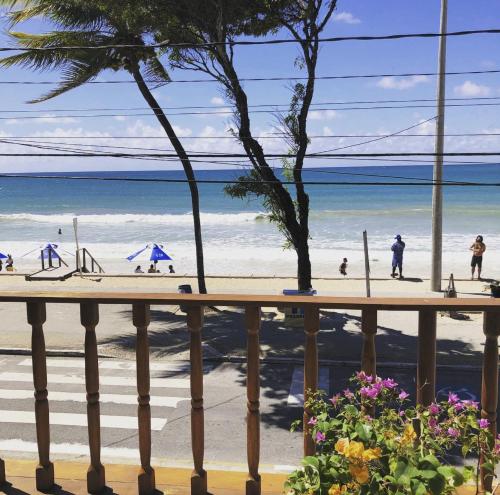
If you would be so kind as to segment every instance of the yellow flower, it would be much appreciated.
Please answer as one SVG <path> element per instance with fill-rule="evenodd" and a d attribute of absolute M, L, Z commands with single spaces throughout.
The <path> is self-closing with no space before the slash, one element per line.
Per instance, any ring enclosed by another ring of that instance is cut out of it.
<path fill-rule="evenodd" d="M 362 456 L 364 461 L 369 461 L 373 460 L 378 459 L 381 457 L 381 449 L 379 447 L 372 449 L 368 449 L 364 451 Z"/>
<path fill-rule="evenodd" d="M 401 443 L 404 444 L 410 444 L 414 442 L 416 438 L 416 434 L 412 425 L 406 425 L 404 432 L 401 439 Z"/>
<path fill-rule="evenodd" d="M 335 445 L 335 450 L 339 453 L 345 455 L 346 449 L 348 448 L 349 444 L 349 439 L 347 438 L 342 438 L 338 440 Z"/>
<path fill-rule="evenodd" d="M 330 488 L 328 492 L 328 495 L 341 495 L 345 493 L 347 489 L 347 488 L 345 485 L 333 484 Z"/>
<path fill-rule="evenodd" d="M 359 484 L 363 484 L 367 483 L 369 478 L 369 473 L 367 465 L 363 465 L 352 464 L 349 466 L 349 470 L 351 474 Z"/>
<path fill-rule="evenodd" d="M 351 441 L 346 449 L 345 453 L 346 457 L 350 458 L 354 458 L 357 459 L 362 458 L 364 450 L 364 446 L 362 442 L 352 441 Z"/>

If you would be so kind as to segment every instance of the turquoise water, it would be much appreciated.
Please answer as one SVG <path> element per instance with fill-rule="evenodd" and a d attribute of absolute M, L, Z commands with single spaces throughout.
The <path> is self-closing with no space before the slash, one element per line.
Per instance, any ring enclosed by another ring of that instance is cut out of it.
<path fill-rule="evenodd" d="M 73 252 L 72 217 L 79 216 L 81 242 L 91 244 L 96 256 L 117 262 L 139 245 L 153 241 L 163 242 L 191 270 L 192 224 L 189 192 L 186 184 L 160 183 L 12 179 L 0 178 L 0 250 L 10 250 L 18 256 L 46 241 L 60 241 L 69 252 Z M 360 252 L 360 234 L 366 229 L 369 235 L 371 249 L 383 251 L 396 233 L 402 234 L 410 250 L 428 253 L 430 244 L 431 204 L 432 187 L 426 186 L 371 186 L 361 185 L 324 185 L 308 186 L 311 202 L 311 248 L 320 265 L 326 263 L 338 252 Z M 223 192 L 223 184 L 199 184 L 204 238 L 208 253 L 223 250 L 232 259 L 248 260 L 256 253 L 256 260 L 264 258 L 269 267 L 281 262 L 282 237 L 261 215 L 263 208 L 258 201 L 243 201 L 229 198 Z M 489 252 L 500 249 L 500 187 L 444 187 L 444 244 L 447 251 L 458 254 L 477 233 L 484 235 Z M 432 166 L 378 166 L 307 170 L 303 180 L 316 181 L 411 181 L 416 178 L 432 179 Z M 447 165 L 443 179 L 449 181 L 500 182 L 500 165 Z M 99 172 L 71 174 L 77 176 L 184 179 L 183 171 Z M 200 171 L 196 173 L 198 179 L 233 180 L 241 173 L 238 169 L 221 171 Z M 391 179 L 383 177 L 365 177 L 356 174 L 387 175 L 403 177 L 409 179 Z M 287 255 L 286 270 L 294 272 L 293 259 Z M 219 263 L 213 262 L 213 271 L 228 271 Z M 63 232 L 62 237 L 57 234 L 59 227 Z"/>

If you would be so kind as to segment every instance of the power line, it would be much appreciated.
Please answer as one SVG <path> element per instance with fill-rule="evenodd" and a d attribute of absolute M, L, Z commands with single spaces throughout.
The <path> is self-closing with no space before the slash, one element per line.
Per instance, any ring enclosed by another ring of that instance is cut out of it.
<path fill-rule="evenodd" d="M 403 77 L 426 76 L 430 77 L 437 76 L 438 72 L 409 72 L 407 73 L 393 73 L 371 74 L 356 74 L 325 76 L 317 76 L 312 79 L 317 80 L 365 79 L 368 78 Z M 300 76 L 288 76 L 286 77 L 245 77 L 238 79 L 243 82 L 262 82 L 302 80 L 308 80 L 308 77 Z M 0 85 L 57 85 L 60 81 L 23 81 L 16 80 L 12 81 L 0 81 Z M 446 72 L 445 74 L 450 76 L 467 75 L 498 74 L 500 70 L 493 70 L 455 71 Z M 216 79 L 179 79 L 169 80 L 167 84 L 178 83 L 219 83 Z M 136 84 L 135 80 L 103 80 L 99 81 L 86 81 L 83 85 L 92 84 Z M 158 81 L 150 80 L 145 80 L 146 83 L 158 84 Z"/>
<path fill-rule="evenodd" d="M 197 179 L 192 180 L 186 179 L 135 178 L 125 177 L 68 176 L 40 175 L 7 174 L 0 174 L 0 178 L 15 178 L 45 180 L 77 180 L 112 181 L 168 183 L 189 183 L 193 182 L 201 184 L 241 184 L 241 181 L 233 180 Z M 368 186 L 433 186 L 436 182 L 376 182 L 342 181 L 263 181 L 249 181 L 245 183 L 268 184 L 274 184 L 293 185 L 297 184 L 317 186 L 331 185 Z M 444 182 L 440 185 L 446 186 L 475 187 L 500 187 L 500 183 L 462 182 Z"/>
<path fill-rule="evenodd" d="M 154 117 L 155 113 L 148 113 L 109 114 L 94 114 L 90 115 L 80 114 L 81 115 L 69 114 L 61 115 L 56 117 L 51 115 L 23 116 L 19 117 L 15 116 L 5 117 L 0 117 L 0 120 L 53 120 L 67 118 L 93 118 L 126 117 Z M 372 106 L 366 107 L 362 106 L 356 107 L 347 107 L 335 108 L 334 111 L 370 110 L 401 109 L 434 108 L 434 105 L 398 105 Z M 220 110 L 222 111 L 204 112 L 181 112 L 169 113 L 169 116 L 177 116 L 200 115 L 208 116 L 211 115 L 230 115 L 234 114 L 234 110 Z M 445 104 L 446 107 L 471 107 L 500 106 L 500 102 L 490 103 L 475 103 L 465 104 L 455 103 Z M 258 110 L 249 110 L 249 113 L 273 113 L 276 111 L 270 110 Z M 314 111 L 331 111 L 331 108 L 326 107 L 324 108 L 314 108 Z"/>
<path fill-rule="evenodd" d="M 167 139 L 166 136 L 145 136 L 139 135 L 117 136 L 100 136 L 96 135 L 78 136 L 59 135 L 49 136 L 41 136 L 34 135 L 30 136 L 0 136 L 5 138 L 18 140 L 31 139 L 41 139 L 45 140 L 56 139 L 75 139 L 79 140 L 96 139 L 109 139 L 118 140 L 125 139 L 129 140 L 136 139 L 147 140 L 145 139 L 163 140 Z M 311 139 L 324 139 L 353 138 L 376 138 L 386 136 L 379 134 L 329 134 L 325 135 L 307 135 Z M 500 132 L 493 132 L 491 133 L 449 133 L 443 135 L 446 137 L 491 137 L 500 136 Z M 181 140 L 190 139 L 228 139 L 237 140 L 242 138 L 226 135 L 222 136 L 216 135 L 214 136 L 182 136 Z M 287 134 L 283 133 L 269 133 L 268 135 L 262 136 L 257 136 L 253 138 L 257 140 L 266 139 L 281 139 Z M 435 137 L 435 134 L 407 134 L 397 135 L 390 136 L 397 138 L 415 137 L 424 138 Z M 154 148 L 147 148 L 151 150 L 157 150 Z"/>
<path fill-rule="evenodd" d="M 143 50 L 147 48 L 153 49 L 158 48 L 202 48 L 222 46 L 243 46 L 274 45 L 317 42 L 316 40 L 303 38 L 299 39 L 293 38 L 285 38 L 287 39 L 255 40 L 241 40 L 213 42 L 191 43 L 170 43 L 167 41 L 148 45 L 142 44 L 121 44 L 95 45 L 91 46 L 87 45 L 81 45 L 50 47 L 0 47 L 0 52 L 23 51 L 31 51 L 35 52 L 89 50 L 94 51 L 113 49 L 139 49 Z M 496 28 L 488 29 L 466 30 L 443 33 L 409 33 L 382 35 L 360 36 L 350 36 L 319 38 L 317 41 L 321 43 L 352 41 L 375 41 L 426 38 L 457 37 L 484 34 L 500 34 L 500 29 Z"/>
<path fill-rule="evenodd" d="M 180 106 L 144 107 L 112 108 L 92 108 L 54 109 L 12 110 L 1 109 L 0 113 L 39 113 L 80 112 L 103 111 L 109 112 L 124 111 L 159 110 L 181 110 L 204 109 L 219 109 L 227 104 L 219 105 Z M 378 100 L 360 100 L 334 101 L 314 102 L 309 106 L 332 105 L 365 104 L 407 103 L 436 102 L 436 98 L 421 98 L 417 99 L 404 99 L 396 100 L 392 99 Z M 474 101 L 499 100 L 500 96 L 492 97 L 467 97 L 447 98 L 447 101 Z M 259 108 L 268 107 L 272 108 L 283 107 L 289 108 L 289 103 L 273 104 L 269 102 L 264 104 L 258 104 L 248 105 L 249 108 Z"/>
<path fill-rule="evenodd" d="M 379 153 L 330 153 L 320 154 L 316 153 L 306 154 L 304 158 L 348 158 L 352 157 L 363 158 L 406 157 L 419 156 L 427 157 L 436 156 L 500 156 L 500 151 L 492 152 L 446 152 L 442 153 L 426 152 L 401 152 Z M 86 152 L 81 154 L 61 153 L 48 153 L 44 154 L 36 153 L 0 153 L 0 157 L 97 157 L 126 158 L 141 158 L 145 157 L 168 158 L 177 158 L 177 154 L 167 153 L 158 153 L 154 154 L 150 153 L 133 154 L 123 153 L 102 153 Z M 247 154 L 237 153 L 209 153 L 201 152 L 193 155 L 198 158 L 247 158 Z M 290 155 L 286 153 L 271 153 L 266 155 L 266 158 L 290 158 Z"/>

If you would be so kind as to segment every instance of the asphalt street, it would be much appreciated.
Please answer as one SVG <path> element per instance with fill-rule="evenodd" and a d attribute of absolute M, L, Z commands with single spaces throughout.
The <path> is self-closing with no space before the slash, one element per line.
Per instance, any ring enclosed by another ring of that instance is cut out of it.
<path fill-rule="evenodd" d="M 207 469 L 219 467 L 245 470 L 246 454 L 246 407 L 245 368 L 244 364 L 206 362 L 204 382 L 205 428 L 205 456 Z M 291 363 L 268 364 L 264 362 L 261 366 L 261 472 L 287 471 L 300 461 L 302 444 L 300 433 L 289 433 L 290 423 L 301 416 L 303 376 L 301 365 Z M 191 466 L 189 363 L 176 361 L 154 360 L 151 364 L 151 400 L 153 465 Z M 83 358 L 47 358 L 48 382 L 51 428 L 51 457 L 85 462 L 88 458 L 88 439 Z M 133 361 L 102 358 L 99 362 L 100 374 L 102 449 L 104 462 L 138 464 L 137 395 L 135 384 L 135 365 Z M 27 356 L 0 356 L 0 457 L 37 458 L 31 358 Z M 437 393 L 444 398 L 450 390 L 457 392 L 464 398 L 480 399 L 481 372 L 476 368 L 455 368 L 438 369 Z M 320 387 L 331 394 L 343 389 L 356 368 L 338 365 L 320 368 Z M 385 377 L 391 376 L 414 396 L 415 388 L 415 369 L 410 367 L 382 367 L 378 374 Z"/>

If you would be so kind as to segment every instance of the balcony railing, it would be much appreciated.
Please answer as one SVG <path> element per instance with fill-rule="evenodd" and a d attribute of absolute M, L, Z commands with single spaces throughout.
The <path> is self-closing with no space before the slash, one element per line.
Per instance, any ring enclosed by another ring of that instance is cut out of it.
<path fill-rule="evenodd" d="M 137 333 L 136 355 L 140 467 L 138 473 L 138 490 L 140 494 L 151 494 L 155 488 L 155 473 L 151 463 L 151 427 L 148 328 L 150 321 L 150 305 L 181 305 L 187 309 L 186 325 L 190 335 L 191 436 L 193 459 L 193 469 L 191 479 L 191 493 L 197 495 L 207 494 L 207 473 L 204 469 L 204 423 L 202 334 L 204 306 L 244 307 L 247 338 L 247 451 L 248 475 L 245 488 L 248 495 L 255 495 L 261 493 L 261 479 L 259 473 L 260 439 L 260 408 L 259 335 L 261 320 L 261 307 L 304 307 L 305 350 L 304 355 L 304 398 L 318 387 L 318 356 L 317 339 L 320 321 L 320 309 L 362 310 L 361 328 L 363 339 L 360 368 L 368 374 L 376 374 L 377 311 L 415 311 L 419 312 L 416 393 L 417 402 L 427 406 L 435 399 L 436 367 L 436 311 L 483 311 L 483 331 L 486 338 L 483 359 L 481 405 L 481 415 L 489 420 L 491 432 L 496 436 L 498 392 L 498 337 L 500 333 L 500 300 L 483 298 L 454 299 L 305 297 L 297 296 L 163 294 L 116 292 L 0 292 L 0 302 L 24 302 L 27 306 L 27 319 L 32 328 L 32 353 L 36 427 L 39 462 L 35 472 L 37 489 L 43 491 L 49 490 L 55 482 L 53 465 L 50 459 L 50 422 L 47 383 L 46 354 L 43 327 L 46 320 L 46 303 L 69 303 L 80 304 L 81 323 L 85 329 L 85 367 L 90 464 L 87 477 L 88 492 L 96 494 L 105 487 L 105 469 L 101 462 L 99 387 L 99 374 L 96 329 L 99 319 L 99 304 L 130 304 Z M 308 430 L 309 412 L 306 408 L 303 413 L 304 429 L 304 455 L 312 455 L 316 448 Z M 491 490 L 492 479 L 481 473 L 482 489 Z M 0 482 L 6 479 L 4 462 L 0 459 Z"/>

